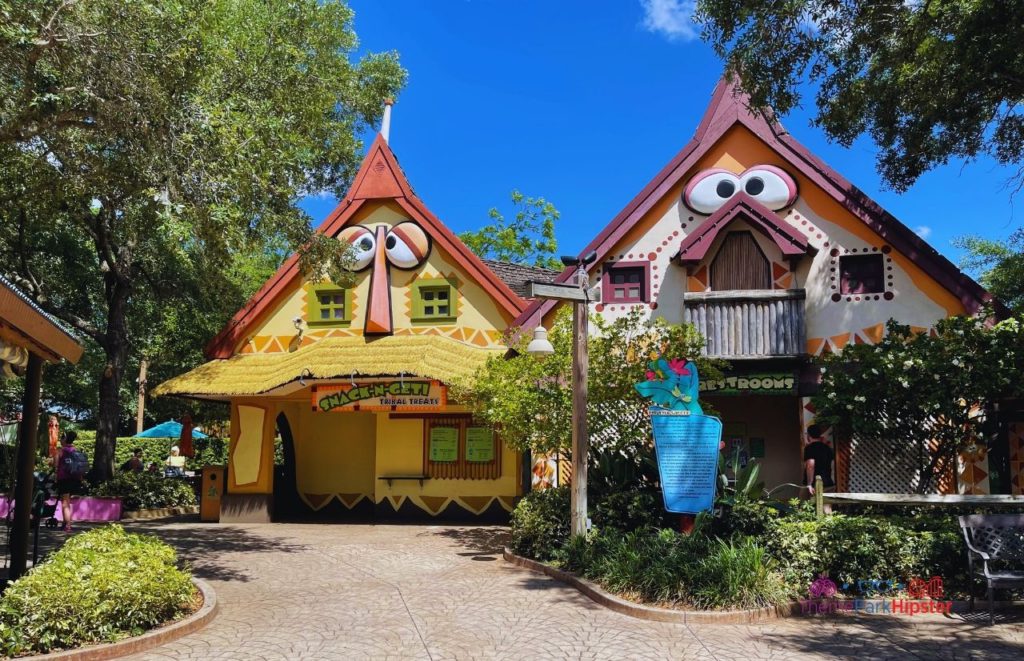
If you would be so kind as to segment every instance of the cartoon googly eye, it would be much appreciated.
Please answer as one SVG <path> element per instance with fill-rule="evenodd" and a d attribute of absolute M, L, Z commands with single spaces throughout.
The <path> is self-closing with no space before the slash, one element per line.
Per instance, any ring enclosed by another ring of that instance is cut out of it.
<path fill-rule="evenodd" d="M 701 172 L 694 177 L 685 188 L 683 199 L 687 207 L 698 213 L 708 215 L 719 209 L 728 200 L 741 189 L 740 178 L 730 171 L 719 168 L 715 168 Z"/>
<path fill-rule="evenodd" d="M 797 199 L 797 187 L 795 181 L 789 174 L 777 167 L 770 165 L 757 165 L 750 168 L 740 175 L 739 180 L 740 189 L 772 210 L 776 211 L 790 205 Z"/>
<path fill-rule="evenodd" d="M 411 269 L 421 264 L 430 252 L 430 240 L 423 230 L 413 222 L 403 222 L 393 227 L 387 235 L 385 242 L 385 250 L 390 263 L 400 269 Z"/>
<path fill-rule="evenodd" d="M 375 255 L 376 241 L 373 233 L 365 227 L 361 226 L 350 226 L 342 230 L 338 235 L 338 239 L 342 241 L 346 241 L 351 244 L 354 250 L 354 264 L 351 270 L 360 271 L 368 267 L 371 263 Z"/>

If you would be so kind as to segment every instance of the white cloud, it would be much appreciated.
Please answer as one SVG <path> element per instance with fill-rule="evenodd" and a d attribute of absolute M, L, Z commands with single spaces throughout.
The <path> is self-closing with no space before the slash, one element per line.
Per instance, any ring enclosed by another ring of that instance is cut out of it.
<path fill-rule="evenodd" d="M 644 10 L 643 27 L 647 30 L 655 33 L 659 33 L 671 40 L 691 41 L 699 37 L 699 29 L 693 19 L 693 15 L 696 10 L 696 0 L 639 0 Z"/>
<path fill-rule="evenodd" d="M 932 232 L 932 228 L 928 226 L 921 225 L 914 228 L 914 232 L 922 239 L 926 239 L 930 236 Z"/>

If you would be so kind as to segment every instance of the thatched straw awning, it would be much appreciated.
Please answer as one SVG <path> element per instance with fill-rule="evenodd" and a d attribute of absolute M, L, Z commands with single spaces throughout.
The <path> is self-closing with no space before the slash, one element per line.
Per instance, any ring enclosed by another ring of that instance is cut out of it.
<path fill-rule="evenodd" d="M 446 337 L 436 336 L 388 336 L 375 339 L 360 337 L 328 338 L 292 352 L 239 354 L 227 359 L 208 362 L 189 372 L 164 382 L 153 390 L 155 396 L 172 395 L 213 398 L 262 394 L 297 380 L 305 373 L 305 379 L 348 378 L 353 375 L 360 376 L 406 375 L 439 380 L 446 383 L 467 383 L 490 356 L 502 354 L 503 350 L 476 347 Z"/>

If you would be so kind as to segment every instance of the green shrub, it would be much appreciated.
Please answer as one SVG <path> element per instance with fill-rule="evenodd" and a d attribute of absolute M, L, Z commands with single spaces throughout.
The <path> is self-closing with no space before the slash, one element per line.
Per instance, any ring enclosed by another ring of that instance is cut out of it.
<path fill-rule="evenodd" d="M 568 487 L 532 491 L 521 499 L 511 514 L 511 547 L 517 554 L 543 561 L 553 560 L 558 556 L 568 540 L 570 528 L 570 491 Z"/>
<path fill-rule="evenodd" d="M 700 561 L 696 572 L 691 572 L 691 582 L 689 600 L 693 606 L 703 609 L 749 609 L 784 603 L 793 596 L 793 590 L 787 587 L 783 576 L 776 568 L 777 563 L 751 538 L 747 537 L 736 541 L 717 540 L 712 546 L 707 556 Z"/>
<path fill-rule="evenodd" d="M 713 521 L 713 531 L 716 536 L 724 539 L 736 536 L 751 536 L 762 539 L 773 536 L 785 510 L 783 505 L 772 502 L 760 501 L 740 500 L 730 507 L 723 507 L 721 515 Z"/>
<path fill-rule="evenodd" d="M 178 445 L 178 441 L 171 439 L 141 439 L 130 437 L 118 437 L 115 453 L 114 465 L 117 470 L 132 456 L 132 452 L 136 447 L 143 450 L 142 460 L 147 467 L 154 462 L 163 467 L 172 446 Z M 186 465 L 189 470 L 199 471 L 206 465 L 222 465 L 226 463 L 227 449 L 227 442 L 218 438 L 193 439 L 195 457 L 187 458 Z M 87 454 L 91 462 L 95 451 L 95 431 L 80 431 L 75 446 Z"/>
<path fill-rule="evenodd" d="M 626 533 L 610 529 L 574 539 L 566 547 L 564 553 L 566 568 L 598 583 L 607 589 L 628 598 L 644 602 L 677 604 L 693 608 L 730 609 L 758 607 L 782 603 L 790 598 L 792 591 L 786 587 L 783 577 L 761 547 L 749 538 L 736 542 L 715 540 L 699 529 L 686 536 L 670 529 L 656 531 L 642 529 Z"/>
<path fill-rule="evenodd" d="M 152 537 L 126 533 L 119 525 L 111 525 L 74 536 L 49 559 L 9 586 L 0 599 L 0 646 L 5 655 L 44 653 L 54 649 L 75 647 L 90 643 L 111 641 L 140 633 L 179 617 L 193 609 L 197 598 L 189 573 L 176 567 L 176 555 L 172 548 Z"/>
<path fill-rule="evenodd" d="M 184 507 L 196 505 L 195 493 L 191 484 L 181 479 L 165 478 L 160 474 L 127 472 L 118 474 L 110 480 L 92 489 L 92 495 L 103 497 L 121 497 L 124 510 L 175 507 Z"/>
<path fill-rule="evenodd" d="M 870 580 L 905 582 L 911 578 L 943 577 L 945 590 L 951 593 L 962 591 L 967 586 L 963 543 L 952 517 L 887 518 L 879 516 L 855 516 L 835 514 L 819 519 L 782 519 L 773 533 L 763 538 L 769 553 L 779 561 L 788 583 L 803 590 L 821 573 L 825 573 L 839 584 Z"/>
<path fill-rule="evenodd" d="M 593 526 L 603 530 L 608 528 L 627 531 L 643 528 L 660 528 L 666 526 L 666 514 L 660 493 L 650 489 L 611 492 L 595 501 L 590 508 Z"/>

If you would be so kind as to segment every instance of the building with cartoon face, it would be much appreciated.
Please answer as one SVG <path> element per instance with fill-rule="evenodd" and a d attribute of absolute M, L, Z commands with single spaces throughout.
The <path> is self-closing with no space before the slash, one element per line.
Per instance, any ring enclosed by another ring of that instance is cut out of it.
<path fill-rule="evenodd" d="M 527 279 L 552 279 L 553 272 L 479 260 L 436 218 L 413 192 L 384 137 L 376 137 L 349 192 L 318 230 L 353 246 L 355 279 L 351 287 L 305 280 L 293 255 L 207 346 L 208 363 L 160 385 L 153 393 L 229 402 L 231 429 L 226 491 L 221 504 L 221 520 L 363 516 L 504 519 L 523 488 L 523 458 L 449 395 L 451 386 L 466 385 L 488 357 L 504 354 L 503 333 L 527 305 L 519 292 Z M 275 438 L 281 457 L 275 466 Z"/>
<path fill-rule="evenodd" d="M 926 332 L 943 317 L 976 312 L 992 299 L 985 291 L 921 239 L 802 146 L 777 122 L 751 112 L 729 83 L 720 82 L 692 140 L 648 183 L 580 254 L 598 253 L 590 269 L 591 282 L 600 282 L 602 298 L 595 311 L 612 319 L 641 306 L 652 317 L 694 324 L 706 339 L 706 354 L 728 360 L 732 368 L 724 381 L 701 383 L 701 398 L 721 413 L 727 450 L 760 461 L 766 486 L 800 482 L 805 429 L 815 416 L 810 400 L 820 375 L 812 359 L 854 343 L 876 343 L 882 336 L 889 318 Z M 839 490 L 905 492 L 914 480 L 910 466 L 870 445 L 837 440 L 837 477 Z M 960 488 L 969 492 L 988 492 L 987 466 L 969 463 L 961 467 Z M 535 301 L 515 322 L 528 328 L 549 319 L 556 303 Z"/>

